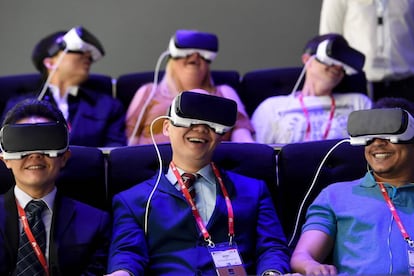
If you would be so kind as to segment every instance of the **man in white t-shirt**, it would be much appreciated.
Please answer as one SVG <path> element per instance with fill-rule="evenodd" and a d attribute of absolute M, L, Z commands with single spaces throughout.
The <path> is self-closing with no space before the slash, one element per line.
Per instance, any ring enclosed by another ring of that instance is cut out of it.
<path fill-rule="evenodd" d="M 307 44 L 302 59 L 306 72 L 304 84 L 301 91 L 296 91 L 286 96 L 277 96 L 268 98 L 259 105 L 253 114 L 251 120 L 256 132 L 256 142 L 272 144 L 277 143 L 288 143 L 330 139 L 347 138 L 347 120 L 349 113 L 355 110 L 371 108 L 372 102 L 364 93 L 333 93 L 333 91 L 342 80 L 345 74 L 354 74 L 362 70 L 364 62 L 364 55 L 349 46 L 347 42 L 340 34 L 327 34 L 312 38 Z"/>

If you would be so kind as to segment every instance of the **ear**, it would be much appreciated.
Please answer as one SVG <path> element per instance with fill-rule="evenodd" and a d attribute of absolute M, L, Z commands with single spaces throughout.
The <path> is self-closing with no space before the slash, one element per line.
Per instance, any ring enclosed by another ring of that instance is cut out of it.
<path fill-rule="evenodd" d="M 303 55 L 302 53 L 301 60 L 302 58 L 302 63 L 305 64 L 308 62 L 311 57 L 312 56 L 308 53 L 304 53 Z"/>
<path fill-rule="evenodd" d="M 43 60 L 43 65 L 49 70 L 53 70 L 55 67 L 55 60 L 53 58 L 49 57 L 48 57 L 44 59 Z"/>
<path fill-rule="evenodd" d="M 167 119 L 166 118 L 163 122 L 163 135 L 169 137 L 169 133 L 170 121 Z"/>
<path fill-rule="evenodd" d="M 9 160 L 4 159 L 2 154 L 0 154 L 0 158 L 3 163 L 5 164 L 8 169 L 11 169 L 11 166 Z"/>
<path fill-rule="evenodd" d="M 71 155 L 71 151 L 70 150 L 66 150 L 68 151 L 64 152 L 60 158 L 61 158 L 61 168 L 65 167 L 67 162 Z"/>

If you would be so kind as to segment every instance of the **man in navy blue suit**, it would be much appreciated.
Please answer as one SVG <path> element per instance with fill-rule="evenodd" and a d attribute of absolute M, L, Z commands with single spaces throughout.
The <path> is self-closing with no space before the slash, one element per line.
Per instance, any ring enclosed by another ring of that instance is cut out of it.
<path fill-rule="evenodd" d="M 36 97 L 50 101 L 61 110 L 70 127 L 70 144 L 75 145 L 97 147 L 114 147 L 126 145 L 125 128 L 125 111 L 121 103 L 110 95 L 82 87 L 82 83 L 87 80 L 92 63 L 100 59 L 104 54 L 104 49 L 97 38 L 83 27 L 77 27 L 67 31 L 59 31 L 51 34 L 40 40 L 34 48 L 32 54 L 32 60 L 35 67 L 43 76 L 44 85 L 42 91 L 35 91 L 26 95 L 21 95 L 10 99 L 6 105 L 5 113 L 23 98 Z"/>
<path fill-rule="evenodd" d="M 110 248 L 108 272 L 112 275 L 226 275 L 276 275 L 289 271 L 289 256 L 285 238 L 268 190 L 264 181 L 254 179 L 227 171 L 220 170 L 211 162 L 213 154 L 223 135 L 233 127 L 237 116 L 237 104 L 229 99 L 205 94 L 186 91 L 176 97 L 170 109 L 168 119 L 163 122 L 163 133 L 170 138 L 172 150 L 172 160 L 166 174 L 161 174 L 159 180 L 156 176 L 116 195 L 113 200 L 114 218 L 113 238 Z M 196 180 L 191 187 L 186 180 L 194 177 L 182 177 L 184 172 L 193 175 Z M 191 193 L 195 188 L 195 198 Z"/>
<path fill-rule="evenodd" d="M 48 102 L 29 99 L 18 104 L 7 114 L 0 132 L 1 159 L 12 172 L 15 179 L 16 185 L 0 197 L 0 275 L 15 275 L 16 271 L 26 271 L 23 259 L 33 257 L 29 262 L 31 271 L 23 275 L 104 275 L 107 263 L 107 250 L 109 246 L 111 226 L 111 222 L 109 214 L 85 204 L 63 196 L 54 185 L 60 171 L 65 165 L 69 157 L 67 125 L 60 111 Z M 27 223 L 31 215 L 29 206 L 33 202 L 45 206 L 41 213 L 43 234 L 35 235 L 37 226 Z M 24 249 L 25 239 L 33 244 L 33 248 Z"/>

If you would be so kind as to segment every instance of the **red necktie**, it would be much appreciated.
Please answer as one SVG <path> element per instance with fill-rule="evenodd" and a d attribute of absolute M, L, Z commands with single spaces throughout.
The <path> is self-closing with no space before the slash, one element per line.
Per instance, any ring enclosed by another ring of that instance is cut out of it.
<path fill-rule="evenodd" d="M 189 173 L 183 173 L 182 176 L 183 182 L 186 187 L 188 190 L 193 200 L 195 200 L 195 189 L 194 185 L 193 185 L 197 177 L 196 176 L 196 175 Z"/>

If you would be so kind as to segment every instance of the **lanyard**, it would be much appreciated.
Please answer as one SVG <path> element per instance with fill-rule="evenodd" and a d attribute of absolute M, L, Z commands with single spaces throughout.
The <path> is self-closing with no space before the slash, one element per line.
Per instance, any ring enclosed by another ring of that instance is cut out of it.
<path fill-rule="evenodd" d="M 305 105 L 304 102 L 303 98 L 303 94 L 299 94 L 299 100 L 303 111 L 306 118 L 307 124 L 305 136 L 305 141 L 309 141 L 310 139 L 311 127 L 310 116 L 308 110 Z M 327 139 L 331 126 L 333 119 L 335 111 L 336 105 L 334 97 L 331 94 L 330 99 L 331 97 L 331 103 L 330 112 L 326 128 L 322 138 L 325 140 Z"/>
<path fill-rule="evenodd" d="M 206 228 L 203 222 L 195 203 L 190 194 L 182 179 L 178 170 L 173 162 L 171 160 L 170 167 L 176 177 L 184 196 L 191 207 L 193 215 L 201 232 L 203 235 L 204 239 L 208 244 L 208 246 L 213 247 L 216 245 L 211 241 L 211 237 Z M 226 188 L 225 189 L 224 183 L 218 169 L 212 161 L 211 166 L 216 177 L 220 185 L 226 203 L 228 216 L 228 224 L 230 241 L 230 245 L 234 236 L 234 215 L 232 206 L 231 201 Z"/>
<path fill-rule="evenodd" d="M 24 230 L 30 242 L 35 253 L 35 254 L 40 262 L 47 276 L 48 274 L 49 276 L 49 271 L 45 256 L 44 255 L 35 239 L 29 226 L 25 211 L 24 210 L 17 201 L 16 202 L 18 209 L 19 216 L 21 220 L 23 227 Z"/>
<path fill-rule="evenodd" d="M 393 216 L 397 224 L 404 239 L 408 244 L 410 247 L 414 247 L 414 243 L 409 236 L 398 214 L 394 205 L 389 197 L 387 192 L 382 182 L 377 182 L 380 187 L 381 192 Z"/>

